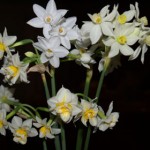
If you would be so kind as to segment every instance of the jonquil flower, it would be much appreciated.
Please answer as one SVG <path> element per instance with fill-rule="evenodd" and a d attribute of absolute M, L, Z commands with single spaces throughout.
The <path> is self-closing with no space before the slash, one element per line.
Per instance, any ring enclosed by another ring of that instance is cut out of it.
<path fill-rule="evenodd" d="M 97 118 L 98 108 L 96 103 L 89 102 L 83 99 L 81 99 L 81 105 L 82 109 L 81 120 L 84 125 L 87 126 L 87 121 L 89 121 L 90 125 L 95 126 L 97 125 L 97 121 L 98 117 Z"/>
<path fill-rule="evenodd" d="M 37 16 L 38 17 L 34 18 L 27 22 L 30 25 L 37 28 L 43 28 L 43 35 L 47 38 L 49 38 L 49 32 L 52 28 L 53 27 L 57 25 L 62 18 L 67 12 L 67 10 L 63 9 L 57 10 L 56 5 L 54 1 L 55 0 L 50 0 L 47 5 L 45 10 L 43 7 L 42 7 L 36 4 L 33 5 L 33 10 L 34 12 Z"/>
<path fill-rule="evenodd" d="M 24 121 L 22 120 L 23 119 L 17 116 L 14 116 L 11 123 L 9 123 L 9 127 L 11 131 L 12 132 L 14 137 L 13 140 L 18 143 L 22 144 L 26 144 L 27 142 L 27 138 L 29 137 L 33 137 L 38 135 L 38 133 L 36 129 L 34 128 L 32 128 L 32 119 L 28 119 Z"/>
<path fill-rule="evenodd" d="M 37 123 L 33 123 L 34 126 L 38 128 L 40 128 L 39 131 L 39 137 L 42 138 L 50 138 L 51 139 L 56 137 L 54 135 L 58 134 L 62 131 L 61 130 L 56 128 L 52 128 L 52 125 L 54 124 L 50 124 L 47 122 L 47 118 L 43 119 L 43 120 L 38 117 L 36 117 L 36 119 Z"/>
<path fill-rule="evenodd" d="M 112 129 L 116 124 L 118 122 L 119 114 L 118 112 L 112 112 L 113 108 L 113 102 L 111 102 L 109 106 L 109 108 L 106 114 L 106 115 L 105 117 L 103 109 L 99 106 L 99 112 L 100 110 L 101 114 L 102 112 L 104 117 L 100 119 L 99 117 L 98 122 L 97 128 L 98 126 L 99 130 L 104 131 L 109 128 Z"/>
<path fill-rule="evenodd" d="M 81 112 L 81 110 L 78 106 L 78 99 L 77 95 L 70 92 L 71 91 L 63 87 L 57 92 L 57 95 L 53 97 L 48 100 L 48 104 L 50 107 L 50 111 L 55 115 L 59 115 L 61 119 L 65 122 L 67 122 L 71 121 L 71 119 L 79 113 Z"/>
<path fill-rule="evenodd" d="M 15 36 L 8 36 L 7 31 L 6 27 L 4 30 L 3 37 L 0 32 L 0 59 L 2 59 L 5 52 L 8 54 L 10 54 L 9 46 L 11 45 L 16 41 L 17 37 Z"/>
<path fill-rule="evenodd" d="M 8 128 L 8 124 L 6 118 L 6 110 L 2 109 L 0 111 L 0 134 L 5 135 L 6 135 L 6 129 Z"/>
<path fill-rule="evenodd" d="M 4 64 L 0 71 L 0 73 L 1 73 L 5 76 L 4 81 L 9 83 L 10 85 L 14 84 L 18 81 L 24 82 L 28 82 L 27 78 L 27 74 L 26 72 L 29 64 L 25 64 L 22 62 L 20 60 L 18 53 L 15 54 L 10 57 L 6 57 L 5 60 Z"/>
<path fill-rule="evenodd" d="M 10 106 L 6 103 L 4 102 L 8 100 L 15 101 L 15 99 L 13 97 L 13 92 L 12 94 L 11 90 L 9 90 L 6 86 L 5 88 L 2 84 L 0 87 L 0 109 L 5 109 L 7 113 L 8 112 L 10 111 Z"/>
<path fill-rule="evenodd" d="M 58 68 L 60 64 L 60 62 L 59 58 L 63 58 L 68 55 L 69 51 L 65 48 L 61 46 L 60 45 L 60 41 L 59 37 L 52 37 L 49 39 L 47 39 L 43 37 L 38 37 L 38 42 L 33 44 L 34 47 L 38 49 L 38 50 L 42 52 L 41 56 L 40 58 L 42 63 L 44 63 L 49 62 L 54 68 Z"/>

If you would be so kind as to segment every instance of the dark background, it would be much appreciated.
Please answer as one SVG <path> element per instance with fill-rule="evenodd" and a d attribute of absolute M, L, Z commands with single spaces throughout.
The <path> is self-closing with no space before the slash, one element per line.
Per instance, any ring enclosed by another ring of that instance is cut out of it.
<path fill-rule="evenodd" d="M 149 125 L 150 127 L 150 99 L 150 79 L 149 81 L 150 73 L 150 53 L 148 49 L 145 58 L 145 62 L 143 65 L 140 61 L 140 57 L 133 61 L 122 61 L 122 66 L 117 69 L 113 72 L 106 76 L 104 83 L 100 100 L 100 104 L 106 112 L 108 106 L 111 101 L 114 101 L 114 110 L 120 113 L 119 121 L 113 130 L 108 130 L 105 132 L 98 132 L 92 135 L 89 150 L 103 149 L 107 150 L 111 149 L 120 150 L 141 150 L 150 149 L 148 138 L 150 133 Z M 2 0 L 0 4 L 0 33 L 3 33 L 4 27 L 7 27 L 8 35 L 17 35 L 18 41 L 24 39 L 29 38 L 36 41 L 37 35 L 42 35 L 42 29 L 36 29 L 26 24 L 26 22 L 35 16 L 32 9 L 32 4 L 37 3 L 45 8 L 48 0 L 11 0 L 13 1 Z M 110 4 L 112 9 L 113 4 L 119 4 L 119 13 L 128 10 L 130 3 L 134 4 L 136 2 L 132 0 L 127 0 L 123 1 L 119 0 L 61 0 L 55 0 L 58 9 L 67 9 L 69 10 L 66 17 L 77 16 L 78 19 L 77 24 L 82 25 L 82 21 L 89 20 L 87 13 L 96 13 L 103 7 L 108 4 Z M 30 73 L 28 77 L 30 81 L 30 84 L 21 84 L 12 86 L 16 88 L 15 97 L 24 103 L 28 103 L 34 106 L 46 106 L 45 96 L 42 81 L 39 74 L 35 73 Z M 85 69 L 72 62 L 68 64 L 61 64 L 60 68 L 56 71 L 57 85 L 58 90 L 62 85 L 74 92 L 78 92 L 83 90 L 85 75 Z M 14 143 L 11 135 L 8 131 L 6 137 L 0 135 L 0 150 L 8 150 L 12 149 L 19 150 L 32 150 L 34 147 L 37 150 L 42 150 L 42 140 L 38 138 L 29 138 L 28 143 L 24 146 Z M 68 130 L 68 125 L 66 126 L 67 136 L 67 141 L 68 149 L 74 149 L 75 145 L 76 129 L 71 122 Z M 149 4 L 143 0 L 144 1 L 139 1 L 140 13 L 140 17 L 146 15 L 150 21 Z M 99 77 L 97 69 L 95 67 L 95 73 L 90 91 L 91 96 L 94 96 Z M 34 50 L 29 46 L 25 46 L 17 49 L 22 56 L 24 52 Z M 48 139 L 48 148 L 52 150 L 53 148 L 53 141 Z M 0 81 L 2 82 L 3 77 L 0 75 Z M 49 78 L 47 75 L 49 86 L 50 84 Z"/>

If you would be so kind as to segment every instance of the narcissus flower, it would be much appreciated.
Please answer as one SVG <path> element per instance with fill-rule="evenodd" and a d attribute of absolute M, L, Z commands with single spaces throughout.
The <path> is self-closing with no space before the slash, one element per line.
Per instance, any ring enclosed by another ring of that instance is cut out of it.
<path fill-rule="evenodd" d="M 44 38 L 42 37 L 38 37 L 38 42 L 33 44 L 34 47 L 38 49 L 38 50 L 42 52 L 41 56 L 40 58 L 42 63 L 45 63 L 49 61 L 49 62 L 54 68 L 58 68 L 60 64 L 60 62 L 59 58 L 62 58 L 68 55 L 69 51 L 65 48 L 62 46 L 60 46 L 60 41 L 59 37 L 52 37 L 49 39 Z"/>
<path fill-rule="evenodd" d="M 38 135 L 38 133 L 36 129 L 34 128 L 32 128 L 32 119 L 28 119 L 24 121 L 22 120 L 23 119 L 17 116 L 14 116 L 11 123 L 9 123 L 9 127 L 11 131 L 12 132 L 14 137 L 13 140 L 18 143 L 22 144 L 26 144 L 27 142 L 27 138 L 29 137 L 33 137 Z"/>
<path fill-rule="evenodd" d="M 52 28 L 53 27 L 57 25 L 58 23 L 67 12 L 67 10 L 63 9 L 57 10 L 56 5 L 54 1 L 55 0 L 50 0 L 47 5 L 45 10 L 43 7 L 42 7 L 36 4 L 33 5 L 33 9 L 34 13 L 38 16 L 37 17 L 32 19 L 27 22 L 30 25 L 37 28 L 43 28 L 43 33 L 46 38 L 49 38 L 49 32 Z"/>
<path fill-rule="evenodd" d="M 9 46 L 11 45 L 16 41 L 17 37 L 15 36 L 8 36 L 6 27 L 5 29 L 2 37 L 1 32 L 0 35 L 0 59 L 2 59 L 5 52 L 8 54 L 10 54 L 10 51 Z"/>
<path fill-rule="evenodd" d="M 6 129 L 8 128 L 8 124 L 6 118 L 6 110 L 2 109 L 0 111 L 0 134 L 5 135 L 6 135 Z"/>
<path fill-rule="evenodd" d="M 5 60 L 3 67 L 1 68 L 0 73 L 1 73 L 5 76 L 4 81 L 9 83 L 10 85 L 14 84 L 18 81 L 24 82 L 28 82 L 27 77 L 27 69 L 29 64 L 25 64 L 22 62 L 20 60 L 18 53 L 15 54 L 10 57 L 6 57 Z"/>
<path fill-rule="evenodd" d="M 33 123 L 34 126 L 38 128 L 40 128 L 39 131 L 39 137 L 42 138 L 50 138 L 51 139 L 56 137 L 54 135 L 58 134 L 62 131 L 60 129 L 56 128 L 52 128 L 53 124 L 54 123 L 50 124 L 47 122 L 47 118 L 43 119 L 43 120 L 37 117 L 36 118 L 37 123 Z"/>
<path fill-rule="evenodd" d="M 71 119 L 79 113 L 81 112 L 81 110 L 78 105 L 78 97 L 74 94 L 70 92 L 71 91 L 63 87 L 57 92 L 57 95 L 53 97 L 48 100 L 48 104 L 50 107 L 50 111 L 55 115 L 59 115 L 61 119 L 65 122 L 67 122 L 71 121 Z"/>

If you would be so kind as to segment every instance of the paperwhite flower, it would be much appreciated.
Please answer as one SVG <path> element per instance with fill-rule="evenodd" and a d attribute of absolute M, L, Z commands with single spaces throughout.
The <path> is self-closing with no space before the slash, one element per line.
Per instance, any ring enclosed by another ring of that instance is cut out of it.
<path fill-rule="evenodd" d="M 112 114 L 113 106 L 113 102 L 111 102 L 109 106 L 109 108 L 107 112 L 105 117 L 101 119 L 99 117 L 98 122 L 97 128 L 98 126 L 99 130 L 104 131 L 109 128 L 112 129 L 116 124 L 118 122 L 119 114 L 118 112 L 113 112 Z M 103 109 L 99 106 L 99 111 L 101 111 L 104 115 L 104 113 Z"/>
<path fill-rule="evenodd" d="M 34 126 L 38 128 L 40 128 L 39 131 L 39 137 L 42 138 L 50 138 L 51 139 L 56 137 L 54 135 L 58 134 L 62 131 L 61 130 L 56 128 L 52 128 L 52 125 L 54 124 L 48 125 L 47 120 L 47 118 L 46 118 L 42 120 L 40 118 L 36 117 L 36 119 L 37 123 L 33 123 Z"/>
<path fill-rule="evenodd" d="M 17 52 L 16 54 L 15 54 L 10 57 L 5 58 L 5 61 L 3 66 L 0 71 L 0 73 L 1 73 L 5 76 L 4 81 L 9 83 L 10 85 L 14 84 L 18 81 L 24 82 L 28 82 L 27 78 L 27 74 L 26 71 L 28 67 L 29 64 L 23 64 L 23 62 L 21 62 L 19 56 Z"/>
<path fill-rule="evenodd" d="M 97 123 L 98 119 L 97 115 L 98 111 L 98 108 L 96 103 L 89 102 L 83 99 L 81 99 L 81 107 L 82 109 L 81 120 L 84 125 L 87 126 L 87 121 L 89 121 L 90 125 L 95 126 L 96 126 L 98 122 Z"/>
<path fill-rule="evenodd" d="M 33 137 L 38 135 L 38 133 L 36 129 L 34 128 L 32 128 L 32 119 L 28 119 L 24 121 L 21 120 L 23 119 L 17 116 L 14 116 L 11 122 L 10 124 L 9 122 L 9 127 L 11 131 L 12 132 L 14 137 L 13 140 L 18 143 L 25 144 L 27 143 L 27 138 L 29 137 Z"/>
<path fill-rule="evenodd" d="M 140 40 L 139 41 L 140 45 L 138 46 L 134 52 L 129 58 L 129 60 L 133 60 L 137 58 L 141 52 L 141 62 L 144 63 L 145 52 L 146 53 L 148 49 L 148 46 L 150 46 L 150 30 L 147 31 L 141 31 L 140 36 L 139 34 Z"/>
<path fill-rule="evenodd" d="M 34 18 L 27 22 L 30 25 L 37 28 L 43 28 L 43 34 L 47 39 L 49 36 L 49 32 L 52 28 L 53 27 L 57 25 L 62 18 L 67 12 L 67 10 L 63 9 L 57 10 L 56 5 L 54 1 L 55 0 L 50 0 L 47 5 L 45 10 L 43 7 L 42 7 L 36 4 L 33 5 L 33 9 L 34 13 L 38 16 L 35 18 Z"/>
<path fill-rule="evenodd" d="M 2 109 L 0 111 L 0 134 L 4 135 L 5 137 L 6 133 L 6 129 L 8 128 L 8 124 L 6 118 L 6 110 Z"/>
<path fill-rule="evenodd" d="M 115 29 L 114 30 L 113 36 L 106 38 L 108 39 L 103 40 L 104 44 L 109 47 L 111 47 L 110 50 L 108 57 L 110 57 L 110 58 L 115 56 L 119 54 L 119 50 L 123 55 L 128 56 L 132 55 L 134 52 L 132 48 L 130 46 L 136 43 L 139 38 L 138 37 L 135 33 L 134 35 L 135 27 L 133 24 L 129 24 L 119 25 L 120 24 L 116 25 Z"/>
<path fill-rule="evenodd" d="M 114 6 L 114 7 L 113 11 L 109 14 L 108 15 L 109 9 L 108 11 L 109 5 L 108 5 L 101 9 L 102 10 L 98 13 L 96 13 L 92 15 L 90 14 L 88 14 L 90 18 L 93 21 L 85 21 L 84 24 L 81 29 L 83 33 L 85 33 L 89 34 L 91 42 L 93 43 L 91 44 L 94 44 L 99 41 L 100 37 L 101 39 L 102 34 L 109 36 L 113 36 L 112 34 L 112 30 L 113 26 L 111 22 L 115 17 L 117 12 L 117 7 Z"/>
<path fill-rule="evenodd" d="M 115 23 L 124 24 L 130 21 L 134 18 L 135 14 L 135 10 L 128 10 L 130 11 L 126 11 L 120 15 L 118 11 L 118 14 L 116 18 Z"/>
<path fill-rule="evenodd" d="M 7 113 L 8 112 L 10 111 L 10 106 L 9 105 L 5 103 L 5 100 L 17 101 L 13 98 L 13 92 L 12 94 L 11 90 L 9 90 L 6 86 L 5 88 L 2 84 L 0 87 L 0 109 L 5 109 Z"/>
<path fill-rule="evenodd" d="M 70 41 L 72 40 L 76 40 L 78 38 L 78 34 L 77 33 L 73 28 L 75 25 L 77 19 L 75 18 L 77 17 L 71 17 L 66 19 L 65 20 L 65 21 L 58 25 L 54 28 L 52 30 L 50 33 L 51 36 L 58 36 L 60 39 L 62 45 L 68 49 L 72 48 L 71 47 Z"/>
<path fill-rule="evenodd" d="M 49 61 L 49 62 L 54 68 L 58 68 L 60 64 L 60 62 L 59 58 L 63 58 L 68 55 L 69 51 L 65 48 L 61 46 L 60 45 L 60 39 L 57 37 L 52 37 L 49 39 L 44 38 L 42 37 L 38 37 L 38 42 L 33 44 L 33 46 L 42 52 L 41 56 L 40 58 L 42 63 L 45 63 Z"/>
<path fill-rule="evenodd" d="M 50 107 L 50 111 L 55 115 L 59 115 L 61 119 L 65 122 L 67 122 L 71 121 L 71 119 L 79 113 L 81 112 L 81 110 L 78 106 L 78 97 L 74 94 L 70 92 L 71 91 L 63 87 L 57 92 L 57 95 L 53 97 L 48 100 L 48 104 Z"/>
<path fill-rule="evenodd" d="M 3 37 L 0 32 L 0 59 L 2 59 L 5 51 L 7 54 L 10 54 L 10 51 L 9 46 L 11 45 L 16 41 L 17 37 L 15 36 L 8 36 L 7 31 L 7 29 L 5 28 L 3 33 Z"/>

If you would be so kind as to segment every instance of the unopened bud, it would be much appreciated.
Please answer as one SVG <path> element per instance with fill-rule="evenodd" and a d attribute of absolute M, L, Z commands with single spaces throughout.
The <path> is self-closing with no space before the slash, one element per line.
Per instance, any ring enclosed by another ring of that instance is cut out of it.
<path fill-rule="evenodd" d="M 140 22 L 144 24 L 145 26 L 148 25 L 148 20 L 146 16 L 140 18 Z"/>

